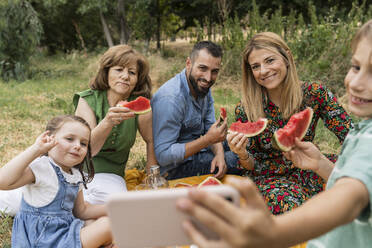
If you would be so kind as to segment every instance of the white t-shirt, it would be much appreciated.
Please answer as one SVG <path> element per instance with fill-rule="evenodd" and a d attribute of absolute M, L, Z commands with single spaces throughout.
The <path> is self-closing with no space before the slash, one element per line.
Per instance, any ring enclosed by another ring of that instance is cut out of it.
<path fill-rule="evenodd" d="M 52 162 L 55 166 L 59 167 L 61 171 L 67 182 L 72 183 L 77 183 L 82 181 L 82 177 L 78 169 L 72 167 L 71 170 L 72 174 L 67 173 L 62 170 L 50 157 L 46 156 L 42 156 L 34 160 L 29 166 L 33 173 L 35 177 L 35 183 L 31 184 L 25 185 L 23 192 L 24 200 L 30 205 L 34 207 L 42 207 L 47 205 L 54 200 L 59 188 L 59 185 L 57 175 L 55 171 L 50 163 Z M 80 184 L 80 191 L 82 188 L 82 184 Z"/>

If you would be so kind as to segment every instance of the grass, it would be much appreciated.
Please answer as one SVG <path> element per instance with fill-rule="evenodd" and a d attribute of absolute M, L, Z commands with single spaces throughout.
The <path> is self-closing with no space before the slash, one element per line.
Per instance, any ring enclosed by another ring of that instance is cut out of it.
<path fill-rule="evenodd" d="M 34 142 L 35 138 L 44 130 L 47 121 L 54 116 L 61 114 L 73 113 L 72 98 L 74 93 L 86 89 L 90 78 L 96 71 L 99 55 L 95 54 L 84 55 L 76 53 L 66 55 L 62 54 L 53 57 L 37 56 L 32 59 L 33 79 L 21 83 L 13 81 L 6 83 L 0 81 L 0 158 L 0 167 Z M 163 57 L 159 54 L 152 54 L 148 55 L 151 68 L 150 72 L 154 87 L 153 92 L 164 82 L 173 76 L 184 68 L 187 53 L 192 48 L 189 43 L 175 45 L 168 48 L 177 51 L 177 56 L 168 51 L 169 57 Z M 215 102 L 216 115 L 218 116 L 220 107 L 226 107 L 228 114 L 229 125 L 234 119 L 234 108 L 240 98 L 240 79 L 224 76 L 223 71 L 212 90 Z M 317 129 L 316 142 L 324 152 L 338 152 L 339 146 L 336 137 L 325 128 L 320 122 Z M 127 168 L 143 168 L 145 161 L 145 144 L 140 135 L 131 151 Z M 0 247 L 10 247 L 10 240 L 12 220 L 9 216 L 1 216 L 0 229 Z"/>

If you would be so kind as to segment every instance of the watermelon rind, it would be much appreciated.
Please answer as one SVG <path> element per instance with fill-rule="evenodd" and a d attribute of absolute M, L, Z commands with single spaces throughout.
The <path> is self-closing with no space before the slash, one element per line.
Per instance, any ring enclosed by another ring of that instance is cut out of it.
<path fill-rule="evenodd" d="M 221 181 L 216 178 L 212 176 L 209 176 L 198 185 L 198 188 L 205 186 L 221 185 L 222 184 Z M 207 184 L 207 182 L 208 182 L 211 181 L 215 182 L 215 184 Z"/>
<path fill-rule="evenodd" d="M 147 113 L 151 111 L 152 110 L 150 106 L 149 108 L 143 111 L 134 111 L 135 114 L 139 115 Z"/>
<path fill-rule="evenodd" d="M 290 146 L 287 146 L 281 143 L 280 140 L 279 134 L 279 130 L 285 130 L 287 126 L 295 125 L 291 122 L 292 117 L 293 118 L 297 118 L 301 115 L 307 111 L 309 112 L 308 116 L 308 120 L 305 124 L 304 127 L 303 132 L 298 135 L 299 140 L 302 140 L 306 134 L 307 131 L 311 123 L 311 122 L 313 115 L 313 109 L 309 107 L 306 108 L 306 109 L 298 113 L 293 115 L 288 122 L 284 127 L 279 129 L 274 133 L 272 141 L 272 144 L 274 148 L 281 150 L 285 152 L 289 151 L 293 148 L 294 144 Z M 289 134 L 285 136 L 287 137 L 286 138 L 294 139 L 296 137 L 290 137 Z"/>
<path fill-rule="evenodd" d="M 144 97 L 140 96 L 135 99 L 135 100 L 129 102 L 123 103 L 125 104 L 120 104 L 120 106 L 129 108 L 131 110 L 136 114 L 138 115 L 147 113 L 151 111 L 151 109 L 150 100 Z M 146 106 L 147 107 L 142 110 L 136 110 L 131 107 L 132 105 L 138 107 L 138 104 L 145 104 Z"/>
<path fill-rule="evenodd" d="M 239 121 L 231 124 L 230 129 L 229 127 L 228 133 L 242 133 L 247 137 L 252 137 L 256 136 L 265 130 L 268 122 L 269 121 L 265 118 L 259 118 L 257 122 L 249 122 L 243 123 Z M 248 133 L 245 130 L 244 133 L 241 129 L 240 131 L 234 130 L 234 125 L 241 125 L 243 128 L 245 124 L 247 126 L 251 125 L 255 125 L 259 123 L 262 123 L 262 127 L 254 132 Z"/>
<path fill-rule="evenodd" d="M 186 183 L 182 182 L 178 182 L 172 186 L 175 188 L 180 187 L 193 187 L 193 185 Z"/>

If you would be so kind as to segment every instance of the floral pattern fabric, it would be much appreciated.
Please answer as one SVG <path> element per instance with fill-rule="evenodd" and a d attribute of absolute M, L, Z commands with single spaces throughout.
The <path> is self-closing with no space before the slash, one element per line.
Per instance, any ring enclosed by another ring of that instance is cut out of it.
<path fill-rule="evenodd" d="M 281 111 L 274 103 L 267 99 L 264 103 L 264 112 L 268 121 L 267 127 L 262 133 L 257 136 L 249 138 L 247 146 L 247 150 L 250 156 L 254 158 L 254 169 L 245 171 L 246 176 L 251 177 L 262 194 L 270 210 L 274 214 L 279 214 L 292 209 L 300 205 L 306 200 L 323 190 L 324 180 L 314 172 L 297 168 L 290 161 L 285 158 L 281 151 L 273 147 L 272 143 L 273 135 L 276 130 L 285 126 L 288 120 L 284 120 L 281 116 Z M 336 97 L 323 85 L 316 83 L 304 83 L 302 87 L 303 91 L 303 101 L 300 109 L 301 111 L 310 106 L 314 112 L 311 123 L 303 140 L 313 142 L 316 128 L 319 118 L 323 120 L 325 126 L 336 135 L 341 144 L 345 138 L 349 130 L 353 126 L 351 118 L 337 101 Z M 235 115 L 236 121 L 247 122 L 247 117 L 240 102 L 235 109 Z M 338 157 L 334 154 L 325 154 L 334 163 Z"/>

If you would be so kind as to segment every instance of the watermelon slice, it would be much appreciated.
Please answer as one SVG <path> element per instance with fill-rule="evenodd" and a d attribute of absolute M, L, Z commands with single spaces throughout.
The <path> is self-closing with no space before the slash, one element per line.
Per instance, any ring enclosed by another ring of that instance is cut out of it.
<path fill-rule="evenodd" d="M 268 120 L 265 118 L 261 118 L 257 120 L 259 121 L 253 122 L 247 122 L 243 123 L 239 121 L 237 122 L 232 123 L 228 131 L 230 133 L 241 133 L 245 134 L 246 137 L 251 137 L 255 136 L 259 134 L 266 128 Z"/>
<path fill-rule="evenodd" d="M 292 149 L 294 145 L 296 137 L 302 140 L 305 135 L 310 124 L 313 116 L 313 109 L 309 107 L 304 110 L 291 116 L 288 122 L 284 127 L 279 129 L 274 133 L 273 146 L 278 148 L 283 151 L 288 151 Z"/>
<path fill-rule="evenodd" d="M 221 107 L 220 110 L 220 122 L 223 122 L 227 117 L 227 112 L 225 108 L 223 107 Z"/>
<path fill-rule="evenodd" d="M 173 187 L 175 188 L 182 187 L 193 187 L 193 185 L 186 183 L 181 182 L 177 182 Z"/>
<path fill-rule="evenodd" d="M 151 111 L 151 109 L 150 100 L 144 97 L 140 96 L 134 100 L 129 102 L 123 101 L 119 101 L 119 104 L 118 102 L 117 106 L 122 107 L 126 107 L 133 111 L 136 114 L 144 114 L 150 111 Z"/>
<path fill-rule="evenodd" d="M 221 185 L 222 183 L 221 181 L 214 177 L 210 176 L 208 177 L 202 182 L 198 185 L 198 188 L 205 186 Z"/>

